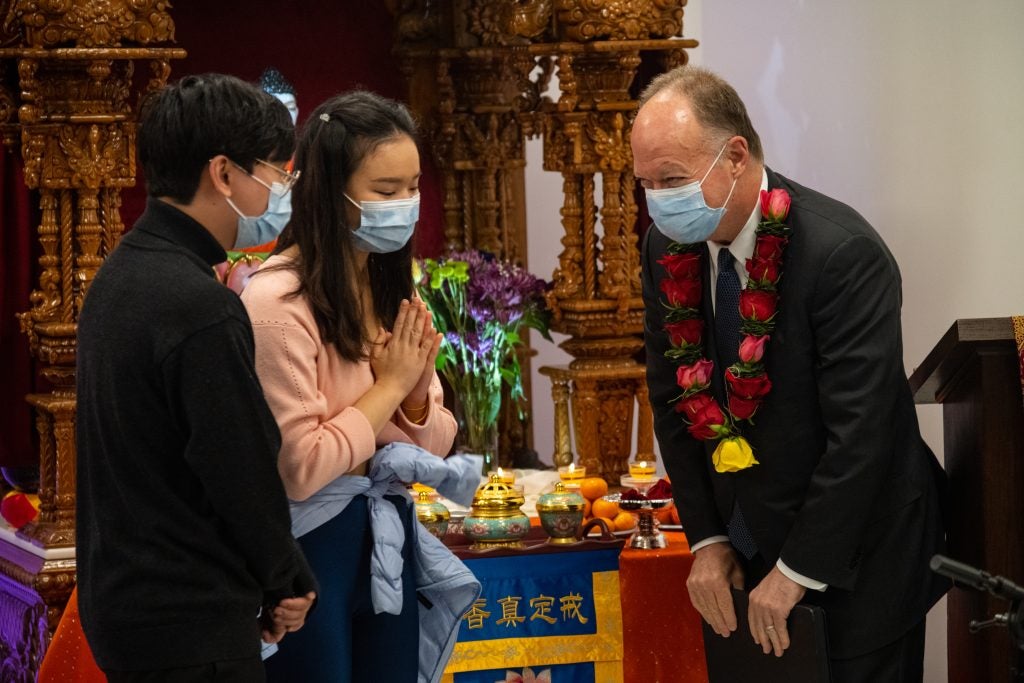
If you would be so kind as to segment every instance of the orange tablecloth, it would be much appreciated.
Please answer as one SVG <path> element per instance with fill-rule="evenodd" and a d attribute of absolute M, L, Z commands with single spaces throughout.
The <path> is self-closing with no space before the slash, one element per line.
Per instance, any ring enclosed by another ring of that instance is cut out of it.
<path fill-rule="evenodd" d="M 106 683 L 106 678 L 96 665 L 81 628 L 77 603 L 77 587 L 72 593 L 52 640 L 47 649 L 39 671 L 38 683 Z"/>
<path fill-rule="evenodd" d="M 664 532 L 669 544 L 667 548 L 658 550 L 641 550 L 624 548 L 618 560 L 623 622 L 624 678 L 625 683 L 647 681 L 672 681 L 676 683 L 707 683 L 707 674 L 700 616 L 692 606 L 685 583 L 694 560 L 683 532 Z"/>

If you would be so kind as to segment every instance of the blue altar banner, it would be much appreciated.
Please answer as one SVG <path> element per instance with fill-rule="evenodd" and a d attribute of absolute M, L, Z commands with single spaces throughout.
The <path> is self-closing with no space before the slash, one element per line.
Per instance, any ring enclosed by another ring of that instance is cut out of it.
<path fill-rule="evenodd" d="M 528 667 L 536 677 L 547 670 L 561 683 L 622 682 L 622 620 L 618 579 L 618 561 L 620 549 L 616 548 L 527 554 L 513 556 L 464 558 L 465 563 L 483 585 L 480 597 L 463 616 L 456 645 L 442 681 L 446 683 L 490 683 L 520 680 Z"/>

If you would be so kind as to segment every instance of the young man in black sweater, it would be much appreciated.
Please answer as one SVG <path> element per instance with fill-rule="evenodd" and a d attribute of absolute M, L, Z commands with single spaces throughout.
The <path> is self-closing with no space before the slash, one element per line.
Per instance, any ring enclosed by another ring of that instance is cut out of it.
<path fill-rule="evenodd" d="M 283 168 L 294 150 L 294 130 L 286 108 L 271 96 L 231 76 L 189 76 L 154 96 L 143 113 L 138 149 L 150 196 L 145 213 L 102 265 L 85 298 L 78 329 L 77 408 L 78 479 L 77 500 L 77 554 L 80 609 L 84 631 L 96 659 L 110 681 L 262 681 L 259 641 L 275 642 L 301 625 L 315 597 L 316 582 L 291 534 L 286 496 L 275 465 L 281 437 L 256 377 L 251 323 L 238 297 L 215 279 L 212 266 L 226 259 L 225 249 L 259 243 L 274 236 L 288 219 L 287 194 L 294 179 Z"/>

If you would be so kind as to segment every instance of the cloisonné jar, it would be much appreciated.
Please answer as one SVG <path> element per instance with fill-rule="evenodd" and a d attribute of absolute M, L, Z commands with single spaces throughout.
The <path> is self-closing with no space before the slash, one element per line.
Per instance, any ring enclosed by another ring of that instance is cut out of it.
<path fill-rule="evenodd" d="M 447 533 L 450 516 L 450 512 L 446 506 L 437 500 L 438 496 L 436 492 L 428 491 L 419 491 L 418 498 L 415 506 L 417 519 L 431 534 L 440 539 Z"/>
<path fill-rule="evenodd" d="M 559 544 L 577 543 L 577 533 L 583 521 L 585 502 L 582 496 L 577 492 L 568 490 L 564 483 L 560 481 L 555 484 L 554 491 L 540 495 L 536 506 L 542 526 L 549 536 L 548 543 Z"/>
<path fill-rule="evenodd" d="M 497 547 L 520 547 L 530 527 L 529 518 L 519 509 L 526 500 L 518 487 L 503 482 L 497 475 L 492 475 L 489 482 L 479 488 L 474 498 L 471 511 L 465 518 L 463 524 L 463 533 L 474 542 L 471 548 L 478 549 Z"/>

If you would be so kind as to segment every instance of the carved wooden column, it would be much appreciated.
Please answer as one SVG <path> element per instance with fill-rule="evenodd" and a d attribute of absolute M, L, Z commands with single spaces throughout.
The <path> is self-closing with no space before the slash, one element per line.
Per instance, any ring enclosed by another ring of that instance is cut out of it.
<path fill-rule="evenodd" d="M 18 315 L 32 352 L 52 390 L 27 397 L 36 411 L 39 437 L 40 515 L 14 537 L 0 537 L 0 635 L 9 657 L 0 666 L 34 674 L 42 648 L 35 649 L 56 625 L 74 583 L 75 501 L 75 364 L 77 319 L 87 290 L 104 258 L 114 248 L 124 229 L 119 213 L 121 188 L 134 186 L 136 117 L 142 98 L 165 83 L 170 71 L 170 60 L 184 57 L 184 50 L 141 46 L 173 41 L 174 28 L 165 0 L 80 0 L 58 4 L 15 0 L 3 3 L 4 37 L 0 60 L 17 79 L 2 97 L 18 104 L 16 122 L 12 106 L 2 122 L 5 143 L 20 142 L 27 186 L 38 192 L 41 214 L 38 230 L 41 249 L 38 288 L 31 293 L 31 309 Z M 23 616 L 21 634 L 7 627 L 20 609 L 23 615 L 40 615 L 38 624 L 29 616 Z M 148 77 L 135 78 L 137 64 L 149 69 Z"/>
<path fill-rule="evenodd" d="M 396 19 L 396 50 L 410 83 L 410 101 L 425 119 L 436 119 L 428 137 L 443 175 L 445 238 L 448 247 L 478 247 L 523 262 L 526 251 L 521 185 L 524 137 L 544 135 L 544 169 L 562 174 L 564 200 L 561 215 L 564 236 L 549 303 L 555 315 L 554 329 L 572 336 L 561 346 L 575 358 L 567 368 L 544 368 L 555 384 L 557 461 L 573 457 L 565 446 L 569 410 L 561 410 L 564 387 L 569 386 L 577 448 L 582 463 L 615 484 L 631 453 L 634 407 L 639 404 L 640 428 L 635 449 L 646 457 L 653 457 L 653 427 L 642 366 L 634 359 L 642 348 L 642 307 L 629 128 L 635 105 L 630 89 L 643 59 L 657 60 L 665 70 L 686 61 L 693 40 L 670 39 L 681 34 L 684 0 L 389 0 Z M 556 64 L 560 93 L 556 103 L 543 95 Z M 594 196 L 600 178 L 600 197 Z"/>
<path fill-rule="evenodd" d="M 570 382 L 573 426 L 578 459 L 590 471 L 616 485 L 632 453 L 653 460 L 653 419 L 646 386 L 644 366 L 636 360 L 642 349 L 643 304 L 641 296 L 640 269 L 629 131 L 636 104 L 631 94 L 637 71 L 644 58 L 657 60 L 664 70 L 687 61 L 685 49 L 697 45 L 693 40 L 667 40 L 681 32 L 684 0 L 558 0 L 554 25 L 560 98 L 544 119 L 544 168 L 563 174 L 563 248 L 548 301 L 554 313 L 554 329 L 572 336 L 560 345 L 575 358 L 567 367 L 541 369 L 557 383 Z M 564 414 L 556 413 L 556 442 L 567 430 Z M 636 447 L 631 439 L 635 407 L 639 408 Z M 595 193 L 600 178 L 600 211 Z"/>

